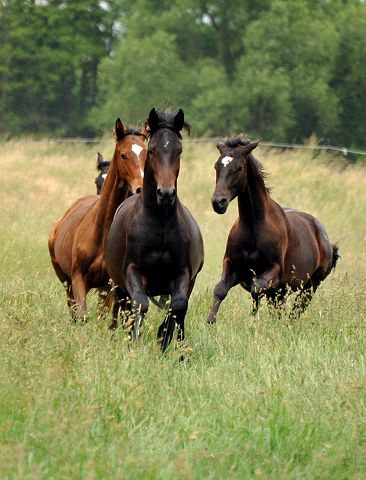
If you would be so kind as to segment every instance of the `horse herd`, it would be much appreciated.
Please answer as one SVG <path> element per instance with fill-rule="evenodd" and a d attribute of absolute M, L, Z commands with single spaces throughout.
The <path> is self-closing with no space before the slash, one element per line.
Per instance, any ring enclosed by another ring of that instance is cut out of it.
<path fill-rule="evenodd" d="M 187 208 L 179 200 L 177 186 L 182 148 L 182 129 L 190 129 L 180 108 L 177 114 L 167 110 L 152 108 L 143 129 L 126 128 L 118 118 L 115 124 L 115 149 L 110 165 L 98 153 L 98 168 L 101 172 L 96 181 L 98 195 L 89 195 L 76 200 L 52 229 L 48 243 L 52 264 L 59 279 L 65 286 L 68 305 L 73 318 L 87 319 L 86 295 L 91 288 L 98 288 L 102 308 L 112 309 L 111 328 L 116 328 L 121 314 L 132 340 L 138 340 L 150 299 L 162 308 L 168 304 L 164 320 L 159 327 L 157 337 L 163 352 L 168 348 L 177 325 L 178 341 L 184 340 L 184 322 L 190 296 L 204 261 L 203 239 L 197 223 Z M 207 319 L 209 324 L 215 323 L 219 307 L 231 288 L 239 284 L 250 293 L 253 300 L 253 312 L 257 311 L 261 297 L 265 297 L 277 307 L 282 305 L 288 292 L 299 291 L 293 308 L 298 312 L 303 311 L 317 288 L 335 266 L 338 258 L 338 247 L 331 244 L 324 228 L 316 218 L 307 213 L 283 208 L 271 198 L 262 167 L 252 154 L 259 142 L 251 142 L 240 135 L 217 144 L 220 155 L 215 165 L 216 185 L 211 201 L 215 213 L 224 214 L 231 200 L 238 198 L 239 216 L 230 231 L 224 256 L 221 279 L 214 289 L 212 306 Z"/>

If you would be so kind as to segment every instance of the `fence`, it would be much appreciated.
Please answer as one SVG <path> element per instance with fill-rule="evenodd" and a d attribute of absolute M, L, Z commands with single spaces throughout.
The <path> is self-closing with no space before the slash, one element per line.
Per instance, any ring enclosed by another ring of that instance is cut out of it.
<path fill-rule="evenodd" d="M 340 153 L 345 158 L 349 157 L 366 156 L 366 151 L 355 150 L 337 146 L 327 145 L 307 145 L 301 144 L 279 143 L 274 143 L 263 141 L 261 141 L 260 146 L 270 148 L 293 149 L 304 149 L 318 151 L 332 151 Z M 101 138 L 103 139 L 93 138 L 57 138 L 59 139 L 45 140 L 19 140 L 19 142 L 33 144 L 49 142 L 50 143 L 83 143 L 87 144 L 96 143 L 110 143 L 111 139 Z M 198 137 L 196 138 L 185 138 L 184 143 L 215 143 L 224 139 L 224 137 Z"/>

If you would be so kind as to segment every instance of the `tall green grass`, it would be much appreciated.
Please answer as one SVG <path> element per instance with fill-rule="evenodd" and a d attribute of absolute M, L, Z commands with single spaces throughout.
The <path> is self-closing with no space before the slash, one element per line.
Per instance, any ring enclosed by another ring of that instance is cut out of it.
<path fill-rule="evenodd" d="M 205 242 L 206 260 L 191 299 L 187 319 L 186 363 L 178 363 L 180 353 L 174 346 L 162 357 L 154 341 L 162 313 L 151 306 L 141 342 L 131 348 L 121 328 L 112 335 L 107 328 L 107 320 L 98 317 L 95 294 L 89 295 L 90 322 L 84 326 L 70 323 L 65 294 L 51 267 L 46 242 L 52 225 L 75 198 L 94 192 L 96 150 L 111 158 L 113 143 L 91 146 L 7 142 L 1 145 L 0 234 L 0 478 L 89 479 L 200 479 L 204 478 L 305 479 L 364 479 L 366 475 L 365 375 L 366 173 L 362 166 L 347 166 L 341 160 L 325 155 L 314 158 L 307 152 L 283 152 L 258 149 L 257 156 L 270 174 L 268 183 L 273 189 L 272 196 L 283 205 L 312 212 L 324 223 L 332 241 L 339 243 L 341 258 L 336 270 L 319 289 L 306 313 L 298 320 L 273 315 L 263 303 L 258 319 L 250 316 L 251 298 L 239 287 L 231 291 L 219 311 L 218 325 L 210 329 L 205 324 L 214 285 L 219 279 L 227 233 L 238 212 L 234 201 L 225 216 L 215 215 L 209 204 L 214 185 L 213 165 L 218 155 L 213 145 L 185 144 L 178 189 L 181 200 L 188 205 L 200 224 Z"/>

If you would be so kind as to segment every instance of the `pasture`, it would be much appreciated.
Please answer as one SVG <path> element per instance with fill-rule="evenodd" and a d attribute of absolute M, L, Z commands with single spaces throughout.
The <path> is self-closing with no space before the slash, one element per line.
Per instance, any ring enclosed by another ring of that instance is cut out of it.
<path fill-rule="evenodd" d="M 227 234 L 238 212 L 235 200 L 223 217 L 213 213 L 210 202 L 215 180 L 213 165 L 219 154 L 214 145 L 184 142 L 178 191 L 181 201 L 188 206 L 201 227 L 205 245 L 205 263 L 192 294 L 186 319 L 186 342 L 182 348 L 188 361 L 179 363 L 180 352 L 173 341 L 167 354 L 163 357 L 154 339 L 162 314 L 151 304 L 140 343 L 131 349 L 121 328 L 111 335 L 105 318 L 98 318 L 95 295 L 89 294 L 90 320 L 86 325 L 71 324 L 64 291 L 50 264 L 47 241 L 52 226 L 75 198 L 95 192 L 96 152 L 101 151 L 110 160 L 114 146 L 112 141 L 96 145 L 59 144 L 48 141 L 38 143 L 9 141 L 1 144 L 0 235 L 0 478 L 113 479 L 200 479 L 204 478 L 313 479 L 364 479 L 366 474 L 366 377 L 365 373 L 366 263 L 366 169 L 359 165 L 347 165 L 340 159 L 324 153 L 314 158 L 310 151 L 282 151 L 259 148 L 254 153 L 270 174 L 267 183 L 273 188 L 272 197 L 284 206 L 305 210 L 317 216 L 327 228 L 331 241 L 339 243 L 341 258 L 336 269 L 318 290 L 306 313 L 294 321 L 285 313 L 280 319 L 262 303 L 258 318 L 250 316 L 251 299 L 239 286 L 230 291 L 219 312 L 217 325 L 210 329 L 205 325 L 214 286 L 219 279 Z"/>

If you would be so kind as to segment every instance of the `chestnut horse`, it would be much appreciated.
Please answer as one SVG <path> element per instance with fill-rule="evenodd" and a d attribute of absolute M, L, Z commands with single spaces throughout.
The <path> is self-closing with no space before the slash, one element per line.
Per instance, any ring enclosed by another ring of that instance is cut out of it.
<path fill-rule="evenodd" d="M 238 198 L 239 217 L 232 227 L 228 237 L 221 279 L 214 289 L 213 305 L 208 317 L 208 323 L 214 323 L 220 305 L 230 289 L 238 284 L 251 293 L 254 303 L 254 313 L 258 309 L 260 297 L 265 296 L 277 306 L 283 302 L 288 291 L 300 291 L 294 308 L 305 309 L 317 288 L 335 266 L 338 258 L 338 247 L 330 243 L 327 233 L 321 223 L 310 214 L 291 209 L 284 209 L 272 199 L 266 186 L 262 167 L 250 152 L 257 147 L 259 142 L 250 142 L 241 136 L 237 136 L 217 145 L 220 155 L 215 165 L 216 175 L 216 187 L 212 197 L 212 205 L 215 212 L 221 214 L 225 213 L 231 200 Z"/>
<path fill-rule="evenodd" d="M 197 276 L 203 265 L 203 242 L 199 227 L 187 208 L 181 203 L 177 195 L 177 182 L 180 166 L 180 156 L 182 151 L 181 130 L 189 127 L 184 120 L 184 114 L 181 108 L 176 115 L 166 110 L 156 110 L 152 108 L 145 127 L 149 133 L 148 153 L 144 173 L 143 192 L 126 200 L 116 214 L 110 229 L 106 243 L 105 258 L 107 270 L 116 287 L 117 302 L 115 302 L 113 326 L 116 326 L 119 307 L 125 312 L 132 310 L 132 339 L 137 341 L 144 316 L 148 309 L 148 296 L 171 295 L 171 305 L 166 317 L 158 330 L 158 337 L 163 353 L 171 343 L 176 323 L 178 327 L 178 341 L 184 340 L 184 321 L 190 296 Z"/>
<path fill-rule="evenodd" d="M 129 195 L 141 192 L 143 180 L 143 170 L 146 158 L 145 133 L 136 129 L 126 129 L 118 118 L 115 125 L 116 144 L 109 171 L 100 195 L 91 195 L 77 199 L 52 229 L 48 242 L 52 264 L 58 277 L 66 288 L 67 300 L 73 319 L 76 314 L 81 314 L 85 321 L 87 313 L 86 302 L 86 295 L 91 288 L 99 288 L 107 290 L 109 278 L 104 266 L 104 249 L 107 234 L 117 208 Z"/>
<path fill-rule="evenodd" d="M 98 175 L 95 179 L 95 182 L 97 190 L 97 195 L 100 195 L 101 191 L 110 166 L 111 161 L 105 161 L 102 154 L 98 152 L 97 155 L 97 169 L 100 173 Z"/>

